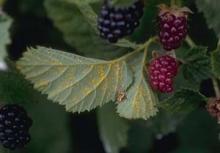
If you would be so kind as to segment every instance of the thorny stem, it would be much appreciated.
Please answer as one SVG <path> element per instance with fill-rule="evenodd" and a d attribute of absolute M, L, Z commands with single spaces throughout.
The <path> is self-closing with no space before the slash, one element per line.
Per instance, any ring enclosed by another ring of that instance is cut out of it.
<path fill-rule="evenodd" d="M 188 45 L 192 48 L 196 46 L 195 42 L 194 42 L 190 36 L 188 35 L 185 40 Z"/>
<path fill-rule="evenodd" d="M 213 85 L 214 90 L 215 90 L 216 97 L 219 101 L 220 97 L 220 91 L 217 79 L 213 77 L 212 79 Z"/>

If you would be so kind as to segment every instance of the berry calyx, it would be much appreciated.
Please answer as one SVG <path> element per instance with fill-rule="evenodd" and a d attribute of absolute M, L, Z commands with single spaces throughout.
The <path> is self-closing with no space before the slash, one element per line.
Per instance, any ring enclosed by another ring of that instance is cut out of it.
<path fill-rule="evenodd" d="M 163 55 L 165 56 L 162 56 L 152 60 L 149 66 L 148 72 L 149 74 L 149 80 L 151 85 L 153 89 L 159 91 L 163 93 L 169 93 L 173 91 L 173 79 L 177 74 L 178 68 L 178 64 L 175 58 L 172 57 L 168 55 Z"/>
<path fill-rule="evenodd" d="M 25 146 L 30 140 L 29 129 L 30 128 L 32 124 L 32 120 L 28 117 L 26 112 L 21 106 L 13 104 L 9 104 L 11 105 L 6 105 L 1 108 L 0 109 L 0 141 L 2 145 L 6 148 L 13 150 L 17 148 L 21 148 Z"/>
<path fill-rule="evenodd" d="M 219 125 L 220 123 L 220 100 L 215 98 L 210 98 L 208 104 L 207 102 L 206 108 L 210 115 L 218 120 Z"/>
<path fill-rule="evenodd" d="M 175 7 L 177 6 L 169 7 L 163 4 L 159 6 L 160 10 L 158 18 L 159 18 L 159 37 L 164 49 L 168 51 L 179 48 L 180 47 L 182 42 L 185 38 L 187 34 L 188 24 L 187 22 L 189 13 L 193 13 L 189 9 L 185 7 L 181 8 Z"/>
<path fill-rule="evenodd" d="M 130 6 L 128 7 L 115 7 L 111 5 L 108 1 L 103 4 L 100 14 L 98 18 L 98 29 L 100 33 L 100 35 L 103 39 L 107 39 L 109 42 L 113 43 L 117 42 L 120 38 L 124 37 L 124 36 L 132 34 L 136 27 L 138 27 L 140 18 L 142 17 L 143 13 L 144 3 L 140 0 L 138 0 Z"/>

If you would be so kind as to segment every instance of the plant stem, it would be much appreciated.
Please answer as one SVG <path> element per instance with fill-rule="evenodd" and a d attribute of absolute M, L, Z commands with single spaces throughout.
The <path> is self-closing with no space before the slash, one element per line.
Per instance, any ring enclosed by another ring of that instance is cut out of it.
<path fill-rule="evenodd" d="M 214 91 L 215 89 L 216 98 L 219 99 L 220 99 L 220 91 L 217 79 L 213 77 L 212 79 L 213 85 Z"/>
<path fill-rule="evenodd" d="M 188 45 L 192 48 L 196 46 L 195 42 L 193 41 L 189 35 L 188 35 L 185 40 Z"/>

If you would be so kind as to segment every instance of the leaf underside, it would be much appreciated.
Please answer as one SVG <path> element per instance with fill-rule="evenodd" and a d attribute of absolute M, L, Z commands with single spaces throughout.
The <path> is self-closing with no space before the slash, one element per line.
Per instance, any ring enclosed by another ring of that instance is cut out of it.
<path fill-rule="evenodd" d="M 120 88 L 126 89 L 127 86 L 131 84 L 131 73 L 128 68 L 125 61 L 114 61 L 110 62 L 102 60 L 97 60 L 83 57 L 76 55 L 42 47 L 38 47 L 36 50 L 32 48 L 27 51 L 22 59 L 17 63 L 18 67 L 25 76 L 29 80 L 34 84 L 34 88 L 39 89 L 43 94 L 48 94 L 48 98 L 60 104 L 65 105 L 67 110 L 73 112 L 81 112 L 86 110 L 90 110 L 94 108 L 110 101 L 115 101 L 116 93 L 119 87 Z"/>
<path fill-rule="evenodd" d="M 134 73 L 134 82 L 132 86 L 127 92 L 127 97 L 124 101 L 124 102 L 118 104 L 117 111 L 118 112 L 120 116 L 126 117 L 131 119 L 135 119 L 140 118 L 147 119 L 155 115 L 156 115 L 157 111 L 156 105 L 158 100 L 151 89 L 151 88 L 145 79 L 145 75 L 144 77 L 143 72 L 146 57 L 145 53 L 140 52 L 136 56 L 136 57 L 133 56 L 129 63 L 131 68 Z"/>
<path fill-rule="evenodd" d="M 155 115 L 157 111 L 156 105 L 157 99 L 145 79 L 143 72 L 145 57 L 145 53 L 141 52 L 133 52 L 115 60 L 108 61 L 82 57 L 82 56 L 50 49 L 43 47 L 38 47 L 35 49 L 31 47 L 17 63 L 17 67 L 25 76 L 29 80 L 33 83 L 35 88 L 43 93 L 48 95 L 48 99 L 65 106 L 67 111 L 76 112 L 88 111 L 111 101 L 116 101 L 116 97 L 119 89 L 122 89 L 126 92 L 127 98 L 118 104 L 117 111 L 119 115 L 131 119 L 141 118 L 146 119 Z"/>

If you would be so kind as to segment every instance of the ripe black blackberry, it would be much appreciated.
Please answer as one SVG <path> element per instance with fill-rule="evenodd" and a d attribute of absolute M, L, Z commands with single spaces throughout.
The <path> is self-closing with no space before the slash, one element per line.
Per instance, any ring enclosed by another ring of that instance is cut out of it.
<path fill-rule="evenodd" d="M 21 148 L 30 141 L 29 128 L 30 128 L 32 124 L 32 120 L 28 117 L 26 111 L 21 107 L 17 105 L 11 104 L 10 105 L 6 105 L 1 108 L 0 111 L 0 141 L 2 145 L 6 148 L 13 150 L 16 148 Z"/>
<path fill-rule="evenodd" d="M 161 4 L 163 5 L 160 5 L 159 20 L 159 24 L 160 30 L 159 35 L 160 41 L 162 44 L 164 49 L 168 51 L 179 48 L 181 44 L 181 43 L 185 38 L 187 34 L 187 30 L 188 26 L 187 22 L 188 18 L 188 14 L 192 12 L 187 8 L 185 7 L 181 8 L 173 7 L 170 8 L 165 5 Z"/>
<path fill-rule="evenodd" d="M 110 42 L 113 43 L 117 42 L 117 40 L 127 35 L 128 35 L 132 34 L 136 27 L 138 27 L 141 16 L 142 18 L 144 5 L 142 0 L 137 0 L 132 6 L 120 8 L 120 7 L 113 7 L 109 1 L 105 1 L 103 6 L 102 7 L 101 12 L 98 18 L 98 29 L 102 38 L 106 39 Z"/>
<path fill-rule="evenodd" d="M 177 74 L 178 68 L 178 64 L 176 60 L 172 57 L 167 55 L 165 55 L 151 61 L 150 65 L 149 66 L 149 80 L 151 85 L 154 90 L 157 90 L 163 93 L 169 93 L 173 91 L 173 79 Z"/>

